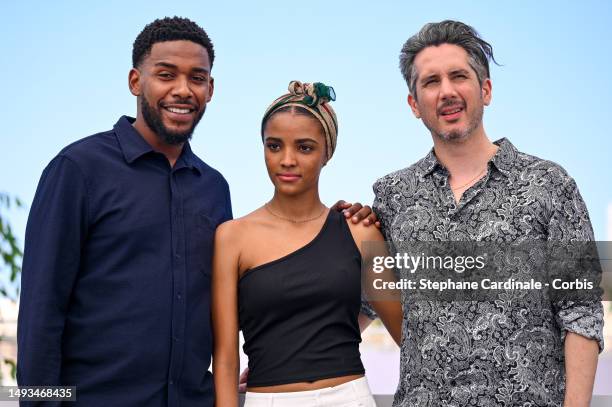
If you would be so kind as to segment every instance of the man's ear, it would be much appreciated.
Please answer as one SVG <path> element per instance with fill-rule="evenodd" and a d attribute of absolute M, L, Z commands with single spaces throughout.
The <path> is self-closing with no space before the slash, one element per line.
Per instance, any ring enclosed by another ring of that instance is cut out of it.
<path fill-rule="evenodd" d="M 128 78 L 128 85 L 131 93 L 135 96 L 140 96 L 141 92 L 141 74 L 139 70 L 135 68 L 133 68 L 129 71 Z"/>
<path fill-rule="evenodd" d="M 209 90 L 207 99 L 207 103 L 211 101 L 214 91 L 214 78 L 212 77 L 210 77 L 209 86 Z"/>
<path fill-rule="evenodd" d="M 491 80 L 488 78 L 483 81 L 481 92 L 484 105 L 487 106 L 489 105 L 492 99 L 492 84 Z"/>
<path fill-rule="evenodd" d="M 408 96 L 407 100 L 410 107 L 412 111 L 416 118 L 420 119 L 421 117 L 420 112 L 418 108 L 416 98 L 410 93 Z"/>

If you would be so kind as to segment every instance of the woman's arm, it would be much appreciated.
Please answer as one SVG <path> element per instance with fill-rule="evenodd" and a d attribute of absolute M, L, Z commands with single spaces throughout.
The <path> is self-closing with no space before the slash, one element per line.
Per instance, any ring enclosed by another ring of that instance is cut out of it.
<path fill-rule="evenodd" d="M 238 374 L 239 370 L 238 337 L 239 326 L 238 321 L 238 304 L 237 294 L 239 254 L 238 234 L 236 221 L 230 221 L 218 226 L 215 236 L 212 279 L 212 321 L 214 341 L 213 360 L 213 371 L 215 391 L 215 406 L 224 407 L 238 407 Z"/>
<path fill-rule="evenodd" d="M 384 238 L 378 229 L 365 226 L 361 224 L 354 225 L 348 222 L 350 229 L 356 244 L 359 249 L 362 256 L 362 272 L 365 274 L 361 280 L 368 298 L 373 298 L 373 293 L 372 282 L 375 275 L 380 276 L 383 280 L 388 281 L 394 280 L 393 272 L 389 269 L 385 269 L 382 273 L 374 273 L 372 269 L 373 265 L 373 260 L 375 257 L 388 256 L 388 252 L 384 243 Z M 369 299 L 368 301 L 380 318 L 388 331 L 394 340 L 399 346 L 401 342 L 401 337 L 403 318 L 402 308 L 399 296 L 394 293 L 392 294 L 382 293 L 375 293 L 376 300 Z M 365 247 L 364 242 L 371 242 Z M 366 321 L 360 321 L 360 326 Z"/>
<path fill-rule="evenodd" d="M 385 300 L 386 301 L 370 301 L 370 303 L 381 319 L 383 323 L 397 345 L 401 346 L 403 315 L 400 300 L 389 301 Z"/>

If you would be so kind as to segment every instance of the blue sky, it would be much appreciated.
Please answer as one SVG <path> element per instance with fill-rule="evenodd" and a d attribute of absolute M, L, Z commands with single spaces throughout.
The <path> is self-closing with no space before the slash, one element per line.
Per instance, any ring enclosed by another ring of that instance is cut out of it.
<path fill-rule="evenodd" d="M 611 3 L 606 1 L 422 2 L 309 1 L 303 2 L 171 2 L 58 2 L 51 2 L 4 2 L 0 5 L 1 71 L 5 92 L 0 104 L 3 129 L 1 133 L 0 188 L 31 203 L 42 168 L 66 145 L 85 136 L 111 128 L 121 114 L 135 115 L 135 100 L 126 87 L 133 40 L 145 24 L 160 16 L 175 15 L 190 17 L 205 28 L 214 42 L 217 56 L 213 70 L 216 83 L 215 95 L 194 135 L 192 147 L 204 160 L 221 171 L 230 182 L 235 216 L 242 216 L 271 198 L 272 188 L 265 170 L 259 132 L 260 119 L 269 102 L 284 92 L 289 80 L 321 81 L 334 86 L 338 97 L 334 105 L 339 119 L 338 151 L 321 176 L 322 198 L 330 204 L 338 199 L 372 202 L 371 184 L 384 174 L 407 166 L 425 155 L 432 143 L 428 131 L 412 115 L 406 103 L 407 88 L 398 70 L 398 53 L 404 41 L 425 23 L 450 18 L 472 24 L 493 47 L 497 59 L 503 66 L 492 66 L 493 102 L 485 111 L 485 128 L 491 140 L 507 136 L 520 150 L 561 163 L 576 180 L 590 212 L 597 239 L 606 240 L 606 211 L 612 200 L 612 144 L 610 131 L 612 82 Z M 18 235 L 23 236 L 27 211 L 10 213 Z"/>

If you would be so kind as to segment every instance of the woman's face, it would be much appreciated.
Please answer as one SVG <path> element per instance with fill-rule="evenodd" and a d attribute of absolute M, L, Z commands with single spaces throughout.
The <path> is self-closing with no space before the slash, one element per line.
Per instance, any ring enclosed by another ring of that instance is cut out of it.
<path fill-rule="evenodd" d="M 269 176 L 278 192 L 293 195 L 300 194 L 309 190 L 317 190 L 320 171 L 326 162 L 326 144 L 320 123 L 313 117 L 287 112 L 280 112 L 275 114 L 267 121 L 264 131 L 264 142 L 265 160 Z"/>

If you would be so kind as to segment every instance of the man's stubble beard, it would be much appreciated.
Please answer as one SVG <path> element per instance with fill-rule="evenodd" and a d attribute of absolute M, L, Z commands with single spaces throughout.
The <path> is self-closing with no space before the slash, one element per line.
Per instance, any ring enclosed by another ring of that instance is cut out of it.
<path fill-rule="evenodd" d="M 168 129 L 164 124 L 160 113 L 152 107 L 144 95 L 141 98 L 141 110 L 145 123 L 162 142 L 169 145 L 179 145 L 190 140 L 193 134 L 195 128 L 205 113 L 206 105 L 196 117 L 191 127 L 186 132 L 174 132 Z"/>
<path fill-rule="evenodd" d="M 437 132 L 433 127 L 428 125 L 424 122 L 425 125 L 430 131 L 433 136 L 443 141 L 450 142 L 462 142 L 468 139 L 480 125 L 482 121 L 484 110 L 484 105 L 481 105 L 475 115 L 471 119 L 468 124 L 468 127 L 464 130 L 454 130 L 447 132 Z"/>

